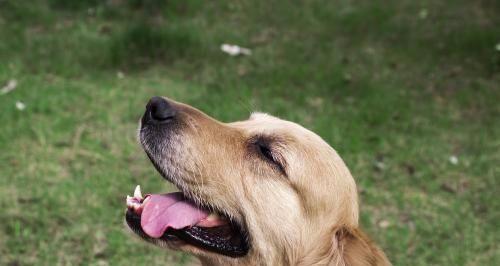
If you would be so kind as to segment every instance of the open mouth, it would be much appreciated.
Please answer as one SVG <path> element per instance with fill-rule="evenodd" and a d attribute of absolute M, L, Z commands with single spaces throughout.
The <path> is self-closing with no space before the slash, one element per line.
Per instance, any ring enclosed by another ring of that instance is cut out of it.
<path fill-rule="evenodd" d="M 177 192 L 165 194 L 148 194 L 143 197 L 139 186 L 136 186 L 133 197 L 127 196 L 126 202 L 127 204 L 126 221 L 130 228 L 147 241 L 169 241 L 171 242 L 180 241 L 203 250 L 209 251 L 232 257 L 240 257 L 246 255 L 249 249 L 248 241 L 242 227 L 232 221 L 228 218 L 216 212 L 211 212 L 208 207 L 200 206 L 196 204 L 181 192 Z"/>

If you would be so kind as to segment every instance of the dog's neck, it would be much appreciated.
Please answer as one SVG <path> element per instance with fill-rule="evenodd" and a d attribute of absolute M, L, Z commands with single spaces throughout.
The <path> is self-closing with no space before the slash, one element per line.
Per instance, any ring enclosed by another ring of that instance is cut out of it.
<path fill-rule="evenodd" d="M 341 227 L 334 230 L 334 232 L 327 237 L 323 238 L 320 243 L 325 243 L 330 242 L 330 245 L 325 245 L 321 249 L 319 244 L 313 247 L 301 257 L 299 261 L 294 262 L 293 265 L 321 265 L 342 266 L 351 265 L 355 266 L 362 265 L 391 265 L 383 252 L 358 228 Z"/>
<path fill-rule="evenodd" d="M 320 239 L 299 244 L 292 250 L 283 250 L 277 249 L 264 251 L 263 253 L 253 250 L 254 254 L 248 256 L 251 260 L 244 257 L 236 259 L 224 257 L 201 257 L 200 259 L 202 266 L 234 266 L 267 265 L 295 265 L 299 266 L 314 265 L 320 265 L 343 266 L 350 265 L 354 266 L 383 265 L 391 265 L 383 252 L 358 228 L 339 228 L 334 230 L 333 234 L 329 234 Z M 318 243 L 331 243 L 327 245 L 322 245 Z"/>

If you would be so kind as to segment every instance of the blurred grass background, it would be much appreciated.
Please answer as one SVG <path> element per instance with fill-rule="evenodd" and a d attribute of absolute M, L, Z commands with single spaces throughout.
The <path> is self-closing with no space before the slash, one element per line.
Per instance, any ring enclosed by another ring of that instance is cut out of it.
<path fill-rule="evenodd" d="M 500 180 L 500 3 L 493 0 L 416 1 L 372 0 L 346 1 L 264 1 L 44 0 L 23 1 L 0 0 L 0 88 L 12 80 L 18 81 L 16 89 L 0 96 L 0 265 L 184 265 L 191 259 L 188 255 L 157 249 L 132 238 L 123 227 L 124 198 L 139 183 L 147 192 L 162 192 L 172 188 L 160 179 L 136 142 L 136 128 L 146 102 L 153 95 L 165 95 L 195 106 L 223 121 L 245 120 L 252 110 L 264 111 L 299 123 L 315 131 L 340 152 L 359 184 L 362 225 L 386 252 L 395 265 L 500 265 L 500 202 L 498 198 Z M 252 49 L 252 56 L 232 57 L 220 51 L 221 43 L 233 43 Z M 25 104 L 25 110 L 16 109 L 17 100 Z"/>

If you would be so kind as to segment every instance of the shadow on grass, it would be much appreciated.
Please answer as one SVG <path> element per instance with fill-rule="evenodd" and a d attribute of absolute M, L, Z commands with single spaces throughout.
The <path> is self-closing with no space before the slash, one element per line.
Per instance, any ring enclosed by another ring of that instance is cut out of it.
<path fill-rule="evenodd" d="M 101 71 L 121 69 L 132 70 L 143 70 L 156 64 L 169 65 L 181 58 L 201 56 L 202 49 L 200 31 L 189 21 L 199 8 L 188 1 L 168 1 L 136 0 L 102 2 L 94 0 L 75 1 L 47 0 L 30 4 L 14 1 L 0 1 L 0 35 L 8 37 L 10 41 L 0 44 L 0 57 L 1 61 L 21 60 L 29 72 L 36 73 L 42 71 L 73 76 L 85 72 L 95 70 Z M 15 23 L 1 24 L 3 21 L 14 21 Z"/>
<path fill-rule="evenodd" d="M 120 32 L 111 37 L 111 41 L 109 45 L 109 61 L 111 67 L 131 68 L 146 67 L 154 63 L 168 64 L 177 59 L 197 54 L 200 48 L 200 44 L 199 37 L 193 29 L 187 27 L 175 25 L 159 26 L 142 21 L 131 24 L 126 27 Z"/>

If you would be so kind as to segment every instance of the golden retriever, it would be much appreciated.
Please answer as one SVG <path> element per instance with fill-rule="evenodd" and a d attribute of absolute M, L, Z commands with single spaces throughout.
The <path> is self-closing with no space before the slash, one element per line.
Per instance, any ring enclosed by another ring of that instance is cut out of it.
<path fill-rule="evenodd" d="M 384 254 L 360 229 L 358 221 L 358 201 L 356 184 L 348 169 L 335 150 L 317 135 L 297 124 L 262 113 L 254 113 L 248 120 L 231 123 L 219 122 L 193 107 L 161 97 L 153 97 L 147 105 L 139 130 L 139 140 L 153 164 L 164 178 L 175 185 L 181 191 L 176 193 L 143 195 L 138 187 L 133 195 L 127 198 L 126 222 L 133 231 L 145 240 L 160 246 L 189 252 L 198 257 L 203 265 L 391 265 Z"/>

